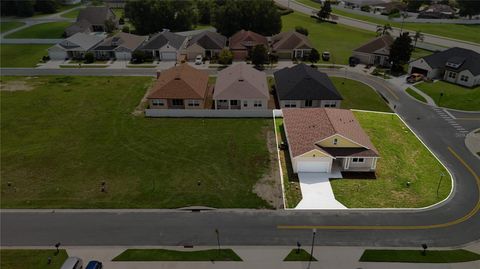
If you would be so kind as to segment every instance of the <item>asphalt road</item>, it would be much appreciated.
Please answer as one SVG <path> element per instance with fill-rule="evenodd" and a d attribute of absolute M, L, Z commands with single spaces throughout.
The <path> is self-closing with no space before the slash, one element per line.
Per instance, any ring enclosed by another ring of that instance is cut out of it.
<path fill-rule="evenodd" d="M 456 246 L 480 239 L 479 188 L 480 161 L 470 154 L 464 145 L 463 136 L 431 107 L 421 104 L 382 79 L 353 72 L 333 70 L 321 70 L 333 76 L 345 76 L 362 81 L 372 86 L 388 99 L 390 103 L 408 124 L 435 153 L 455 176 L 455 189 L 449 201 L 430 209 L 413 211 L 389 210 L 311 211 L 231 210 L 216 210 L 205 212 L 189 212 L 174 210 L 133 211 L 129 210 L 108 211 L 44 211 L 27 212 L 2 210 L 1 215 L 1 245 L 11 246 L 51 245 L 57 242 L 67 245 L 216 245 L 216 239 L 214 230 L 219 228 L 222 245 L 293 245 L 298 241 L 307 244 L 311 241 L 312 228 L 318 228 L 316 242 L 321 245 L 413 246 L 417 247 L 422 243 L 427 243 L 431 246 Z M 66 70 L 60 70 L 63 74 L 102 75 L 112 74 L 119 75 L 154 75 L 154 70 L 106 70 L 96 69 Z M 15 69 L 17 74 L 31 75 L 45 71 L 38 69 Z M 480 126 L 480 121 L 468 120 L 465 129 L 472 130 Z M 478 118 L 480 113 L 460 113 L 455 116 Z M 459 155 L 472 171 L 470 172 L 454 155 L 449 148 Z M 2 74 L 6 75 L 15 72 L 10 69 L 2 69 Z M 46 70 L 45 74 L 60 72 L 57 70 Z M 476 179 L 472 173 L 476 173 Z"/>

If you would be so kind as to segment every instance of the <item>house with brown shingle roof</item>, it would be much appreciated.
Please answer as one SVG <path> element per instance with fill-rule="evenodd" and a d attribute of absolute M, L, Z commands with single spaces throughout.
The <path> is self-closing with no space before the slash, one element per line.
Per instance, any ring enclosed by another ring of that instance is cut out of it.
<path fill-rule="evenodd" d="M 238 63 L 224 69 L 218 73 L 213 95 L 213 99 L 215 104 L 215 109 L 237 109 L 241 110 L 248 109 L 267 109 L 267 106 L 270 94 L 269 93 L 266 75 L 264 72 L 259 71 L 245 63 Z"/>
<path fill-rule="evenodd" d="M 71 25 L 65 29 L 65 35 L 68 37 L 80 32 L 88 33 L 93 32 L 106 32 L 107 29 L 106 24 L 107 21 L 112 21 L 117 29 L 118 25 L 118 19 L 113 11 L 109 7 L 103 6 L 88 6 L 88 7 L 80 9 L 79 14 L 77 17 L 76 22 Z"/>
<path fill-rule="evenodd" d="M 282 109 L 283 115 L 283 125 L 288 144 L 289 151 L 294 173 L 305 172 L 322 172 L 329 173 L 334 169 L 342 171 L 363 172 L 368 172 L 375 171 L 379 154 L 377 150 L 370 140 L 368 136 L 362 128 L 352 112 L 349 110 L 329 108 L 310 108 L 306 109 Z"/>
<path fill-rule="evenodd" d="M 382 35 L 354 50 L 352 56 L 358 59 L 360 63 L 365 64 L 369 64 L 377 66 L 388 66 L 390 65 L 389 61 L 390 47 L 393 44 L 394 40 L 390 35 Z"/>
<path fill-rule="evenodd" d="M 104 41 L 99 44 L 92 50 L 95 55 L 95 59 L 110 59 L 114 58 L 118 60 L 122 60 L 124 61 L 132 59 L 132 53 L 137 49 L 144 43 L 148 36 L 140 36 L 128 33 L 120 32 L 115 35 L 105 39 Z"/>
<path fill-rule="evenodd" d="M 289 31 L 287 32 L 282 32 L 278 34 L 271 37 L 270 42 L 271 50 L 272 54 L 277 55 L 281 59 L 294 59 L 292 58 L 301 59 L 309 55 L 313 47 L 308 37 L 302 34 L 295 31 Z"/>
<path fill-rule="evenodd" d="M 187 64 L 183 64 L 166 70 L 159 74 L 157 81 L 155 83 L 151 92 L 147 97 L 149 106 L 152 109 L 201 109 L 205 108 L 205 101 L 208 91 L 208 73 L 197 69 Z"/>
<path fill-rule="evenodd" d="M 241 30 L 233 35 L 233 36 L 229 38 L 229 47 L 233 54 L 235 60 L 245 60 L 248 56 L 251 50 L 257 45 L 264 45 L 268 50 L 268 41 L 266 37 L 257 33 L 251 31 Z"/>

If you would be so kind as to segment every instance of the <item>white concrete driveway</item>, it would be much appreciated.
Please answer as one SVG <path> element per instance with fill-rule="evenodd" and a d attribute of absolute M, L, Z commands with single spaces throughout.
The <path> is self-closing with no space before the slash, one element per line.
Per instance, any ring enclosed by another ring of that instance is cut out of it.
<path fill-rule="evenodd" d="M 329 178 L 341 178 L 341 172 L 334 172 L 332 173 L 298 173 L 302 195 L 302 199 L 295 209 L 346 209 L 346 207 L 342 204 L 336 200 L 332 189 L 330 183 Z"/>

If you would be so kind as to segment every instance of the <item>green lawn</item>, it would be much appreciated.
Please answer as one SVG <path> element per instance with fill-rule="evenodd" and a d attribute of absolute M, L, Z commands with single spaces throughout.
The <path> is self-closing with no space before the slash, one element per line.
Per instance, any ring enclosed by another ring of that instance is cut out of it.
<path fill-rule="evenodd" d="M 480 260 L 480 255 L 466 250 L 427 250 L 426 255 L 422 255 L 422 250 L 365 250 L 360 259 L 361 262 L 392 262 L 415 263 L 454 263 L 474 261 Z"/>
<path fill-rule="evenodd" d="M 344 99 L 341 103 L 341 108 L 346 109 L 355 109 L 386 112 L 391 112 L 391 110 L 385 102 L 381 97 L 374 89 L 367 85 L 361 82 L 354 80 L 337 77 L 330 77 L 331 80 Z"/>
<path fill-rule="evenodd" d="M 330 180 L 336 199 L 349 208 L 416 208 L 428 206 L 440 201 L 447 197 L 451 189 L 451 178 L 445 169 L 402 122 L 396 115 L 360 112 L 353 112 L 379 152 L 380 158 L 377 164 L 376 179 L 346 179 Z M 442 177 L 438 197 L 436 193 L 437 187 Z M 410 187 L 407 187 L 407 182 L 411 182 Z"/>
<path fill-rule="evenodd" d="M 438 106 L 450 108 L 455 109 L 471 111 L 480 111 L 480 85 L 474 88 L 470 88 L 464 87 L 454 84 L 442 81 L 438 81 L 431 83 L 423 82 L 414 86 L 421 90 L 428 95 L 435 101 Z M 443 93 L 443 97 L 441 97 L 441 93 Z"/>
<path fill-rule="evenodd" d="M 65 250 L 60 250 L 59 254 L 55 256 L 55 250 L 51 249 L 50 250 L 28 249 L 1 249 L 0 252 L 1 259 L 0 260 L 0 268 L 5 269 L 33 269 L 31 268 L 40 269 L 59 269 L 68 256 Z M 51 264 L 48 264 L 48 257 L 51 257 Z"/>
<path fill-rule="evenodd" d="M 452 38 L 457 39 L 478 43 L 480 43 L 480 35 L 473 35 L 471 34 L 480 31 L 480 25 L 449 24 L 435 23 L 407 23 L 404 24 L 404 28 L 410 30 L 415 31 Z M 332 8 L 334 14 L 340 15 L 380 25 L 383 25 L 388 23 L 394 27 L 401 28 L 401 22 L 395 22 L 390 20 L 386 20 L 378 18 L 373 18 L 366 15 L 357 14 L 333 7 Z M 311 0 L 295 0 L 304 4 L 318 9 L 321 5 Z"/>
<path fill-rule="evenodd" d="M 27 38 L 48 39 L 58 39 L 62 38 L 62 34 L 64 33 L 64 29 L 69 26 L 72 22 L 50 22 L 48 23 L 43 23 L 31 26 L 27 28 L 9 34 L 4 38 Z"/>
<path fill-rule="evenodd" d="M 232 249 L 216 249 L 193 251 L 181 251 L 161 249 L 128 249 L 113 259 L 112 261 L 243 261 Z"/>
<path fill-rule="evenodd" d="M 11 30 L 22 26 L 26 24 L 22 22 L 10 21 L 12 22 L 0 22 L 0 33 L 3 33 Z"/>
<path fill-rule="evenodd" d="M 311 257 L 312 261 L 317 261 L 317 259 L 309 254 L 306 250 L 302 249 L 297 253 L 297 249 L 292 249 L 290 253 L 284 258 L 284 261 L 289 261 L 287 262 L 294 261 L 309 261 Z"/>
<path fill-rule="evenodd" d="M 1 67 L 35 67 L 37 63 L 41 60 L 43 56 L 47 55 L 47 49 L 53 45 L 21 44 L 2 44 L 0 47 L 0 59 Z"/>
<path fill-rule="evenodd" d="M 434 52 L 418 48 L 415 48 L 415 49 L 412 53 L 410 58 L 412 61 L 422 57 L 424 57 L 428 55 L 433 54 Z"/>
<path fill-rule="evenodd" d="M 324 51 L 329 51 L 332 55 L 329 63 L 342 64 L 348 64 L 348 59 L 352 54 L 352 50 L 360 46 L 375 37 L 375 33 L 339 24 L 320 23 L 306 15 L 296 12 L 282 17 L 282 31 L 286 31 L 294 29 L 297 26 L 302 26 L 308 29 L 309 33 L 309 38 L 316 49 L 321 53 Z"/>
<path fill-rule="evenodd" d="M 270 208 L 271 206 L 252 191 L 257 181 L 269 170 L 270 158 L 266 142 L 268 133 L 273 134 L 272 119 L 201 119 L 147 118 L 131 115 L 153 79 L 149 77 L 42 77 L 36 78 L 14 77 L 2 77 L 1 106 L 1 203 L 3 208 L 175 208 L 193 205 L 200 205 L 224 208 Z M 105 180 L 107 188 L 106 193 L 101 192 L 101 184 Z"/>
<path fill-rule="evenodd" d="M 406 91 L 409 95 L 420 101 L 424 103 L 427 103 L 427 101 L 424 97 L 419 94 L 414 90 L 410 88 L 407 88 Z"/>
<path fill-rule="evenodd" d="M 61 16 L 65 18 L 77 18 L 78 15 L 81 9 L 82 8 L 79 8 L 63 14 Z"/>

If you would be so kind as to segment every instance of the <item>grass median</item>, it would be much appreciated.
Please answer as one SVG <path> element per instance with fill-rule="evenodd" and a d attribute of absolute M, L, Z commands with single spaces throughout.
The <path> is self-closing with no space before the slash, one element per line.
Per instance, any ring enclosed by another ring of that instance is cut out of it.
<path fill-rule="evenodd" d="M 55 250 L 35 249 L 2 249 L 0 252 L 1 259 L 0 260 L 0 268 L 5 269 L 33 269 L 31 268 L 40 269 L 60 269 L 65 260 L 68 258 L 67 252 L 64 250 L 60 250 L 57 256 Z M 48 260 L 51 257 L 51 262 L 49 265 Z"/>
<path fill-rule="evenodd" d="M 423 251 L 419 250 L 365 250 L 360 259 L 361 262 L 391 262 L 414 263 L 454 263 L 475 261 L 480 260 L 480 255 L 466 250 L 427 250 L 424 255 Z"/>
<path fill-rule="evenodd" d="M 34 25 L 12 33 L 4 37 L 8 39 L 10 38 L 13 39 L 61 39 L 65 29 L 67 27 L 72 23 L 70 22 L 50 22 L 44 23 Z"/>
<path fill-rule="evenodd" d="M 309 254 L 306 250 L 302 249 L 298 250 L 299 249 L 292 249 L 288 255 L 284 258 L 284 261 L 288 262 L 301 261 L 317 261 L 317 259 Z"/>
<path fill-rule="evenodd" d="M 195 261 L 243 261 L 232 249 L 216 249 L 192 251 L 182 251 L 162 249 L 128 249 L 116 257 L 112 261 L 118 262 L 125 261 Z"/>
<path fill-rule="evenodd" d="M 0 33 L 3 33 L 14 29 L 22 26 L 26 24 L 22 22 L 11 21 L 9 22 L 0 22 Z"/>

